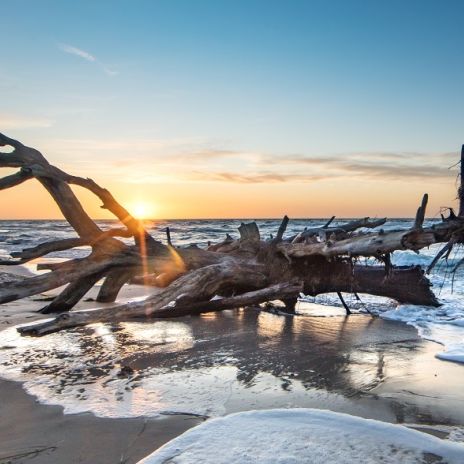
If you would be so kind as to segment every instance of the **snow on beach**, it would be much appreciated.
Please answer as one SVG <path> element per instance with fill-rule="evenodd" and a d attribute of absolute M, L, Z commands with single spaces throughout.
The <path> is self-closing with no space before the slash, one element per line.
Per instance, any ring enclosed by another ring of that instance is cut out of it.
<path fill-rule="evenodd" d="M 179 464 L 194 464 L 198 462 L 216 464 L 226 463 L 247 464 L 251 463 L 272 464 L 290 464 L 305 463 L 318 464 L 363 463 L 406 464 L 440 462 L 445 462 L 449 464 L 461 464 L 464 460 L 464 444 L 450 442 L 406 427 L 329 411 L 310 409 L 276 409 L 271 410 L 243 412 L 208 421 L 184 433 L 139 462 L 139 464 L 160 464 L 168 462 Z"/>

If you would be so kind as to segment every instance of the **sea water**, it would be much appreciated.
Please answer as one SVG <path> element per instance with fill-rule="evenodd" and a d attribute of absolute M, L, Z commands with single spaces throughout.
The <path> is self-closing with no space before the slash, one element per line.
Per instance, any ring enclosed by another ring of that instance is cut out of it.
<path fill-rule="evenodd" d="M 453 278 L 449 271 L 461 260 L 461 250 L 455 250 L 447 262 L 440 262 L 430 277 L 442 306 L 435 308 L 397 304 L 393 301 L 363 294 L 360 301 L 347 293 L 345 297 L 354 312 L 380 314 L 380 319 L 361 314 L 349 317 L 349 330 L 345 330 L 346 319 L 336 295 L 322 295 L 315 298 L 301 297 L 297 310 L 300 316 L 286 317 L 254 310 L 237 310 L 167 321 L 136 321 L 111 324 L 95 324 L 37 338 L 21 337 L 13 326 L 0 333 L 0 377 L 24 382 L 24 388 L 44 403 L 63 405 L 67 413 L 92 412 L 103 417 L 126 417 L 186 413 L 213 417 L 249 409 L 293 407 L 326 408 L 359 416 L 395 422 L 422 422 L 429 416 L 434 424 L 464 424 L 464 408 L 459 406 L 463 400 L 461 391 L 449 393 L 431 402 L 416 392 L 404 393 L 401 400 L 378 392 L 386 378 L 405 378 L 412 370 L 413 354 L 420 350 L 415 337 L 418 329 L 420 336 L 442 343 L 439 358 L 458 362 L 449 364 L 454 374 L 461 368 L 464 332 L 463 275 L 459 269 Z M 236 238 L 241 220 L 147 221 L 146 226 L 157 239 L 165 241 L 165 228 L 169 225 L 174 245 L 183 246 L 193 243 L 204 248 L 209 241 L 218 242 L 228 233 Z M 63 221 L 1 221 L 0 226 L 0 244 L 2 255 L 50 240 L 73 237 L 75 232 Z M 440 247 L 435 246 L 417 253 L 395 252 L 392 259 L 397 264 L 427 266 Z M 291 220 L 288 230 L 289 235 L 308 227 L 322 226 L 327 220 Z M 276 233 L 280 220 L 258 220 L 263 239 Z M 50 255 L 54 258 L 84 257 L 90 249 L 83 247 Z M 389 221 L 384 229 L 408 228 L 413 220 Z M 115 227 L 114 221 L 100 221 L 101 228 Z M 457 405 L 449 408 L 450 401 Z"/>
<path fill-rule="evenodd" d="M 464 256 L 464 248 L 456 247 L 447 261 L 441 260 L 432 272 L 430 279 L 441 304 L 439 308 L 409 305 L 399 305 L 386 299 L 363 295 L 360 301 L 349 295 L 345 296 L 351 307 L 364 311 L 369 310 L 386 319 L 401 321 L 414 326 L 422 337 L 443 344 L 443 350 L 436 355 L 441 359 L 464 363 L 464 265 L 453 274 L 452 270 Z M 238 237 L 237 228 L 243 223 L 251 220 L 231 219 L 216 220 L 169 220 L 145 221 L 145 225 L 150 233 L 157 239 L 165 241 L 166 226 L 170 228 L 173 243 L 180 247 L 195 244 L 200 247 L 206 247 L 209 242 L 218 242 L 224 239 L 226 234 Z M 45 241 L 75 237 L 75 232 L 66 221 L 13 220 L 0 222 L 0 259 L 6 259 L 11 252 L 35 246 Z M 417 253 L 410 251 L 397 251 L 393 253 L 392 260 L 395 265 L 421 265 L 425 270 L 443 244 L 436 244 Z M 306 227 L 320 227 L 326 223 L 327 219 L 299 219 L 291 220 L 287 229 L 287 234 L 292 235 L 301 231 Z M 262 238 L 268 238 L 277 231 L 280 221 L 276 219 L 257 219 Z M 73 258 L 85 256 L 89 251 L 89 247 L 79 247 L 74 249 L 50 254 L 50 258 Z M 392 219 L 381 227 L 385 230 L 406 229 L 412 225 L 413 219 Z M 302 295 L 302 300 L 330 305 L 339 305 L 338 297 L 334 295 L 322 295 L 315 298 L 306 298 Z M 97 222 L 104 229 L 116 226 L 117 222 L 110 220 Z M 434 224 L 437 220 L 429 220 L 426 225 Z M 341 221 L 334 221 L 332 226 L 351 219 Z"/>

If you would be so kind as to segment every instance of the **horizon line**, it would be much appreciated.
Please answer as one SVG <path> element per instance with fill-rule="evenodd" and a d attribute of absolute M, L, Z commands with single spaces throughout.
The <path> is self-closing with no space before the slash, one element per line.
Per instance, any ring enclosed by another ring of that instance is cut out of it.
<path fill-rule="evenodd" d="M 134 218 L 141 221 L 154 221 L 152 222 L 161 221 L 191 221 L 195 220 L 200 221 L 237 220 L 282 220 L 283 216 L 279 216 L 277 217 L 222 217 L 210 218 L 206 217 L 192 218 L 182 217 L 176 218 L 144 218 L 142 219 Z M 333 221 L 341 220 L 367 218 L 372 219 L 381 219 L 386 218 L 387 220 L 410 219 L 414 219 L 415 216 L 371 216 L 362 215 L 358 216 L 345 216 L 335 217 Z M 64 218 L 0 218 L 0 222 L 3 221 L 56 221 L 69 222 Z M 329 219 L 333 216 L 320 216 L 290 217 L 287 215 L 290 221 L 295 220 L 317 220 L 319 219 L 324 220 Z M 122 222 L 117 218 L 90 218 L 94 221 L 115 221 Z M 436 216 L 425 217 L 425 220 L 441 219 Z"/>

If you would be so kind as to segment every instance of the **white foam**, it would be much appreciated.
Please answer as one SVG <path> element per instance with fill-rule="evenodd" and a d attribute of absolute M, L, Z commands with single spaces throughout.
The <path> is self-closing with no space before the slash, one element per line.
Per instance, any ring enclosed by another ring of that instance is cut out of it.
<path fill-rule="evenodd" d="M 169 462 L 180 464 L 212 463 L 217 464 L 225 463 L 246 464 L 257 461 L 262 464 L 333 463 L 373 463 L 395 464 L 399 462 L 406 464 L 429 462 L 431 457 L 451 464 L 464 462 L 464 445 L 444 440 L 406 427 L 334 412 L 311 409 L 275 409 L 273 410 L 244 412 L 208 421 L 190 430 L 165 445 L 138 463 L 141 464 L 159 464 Z"/>
<path fill-rule="evenodd" d="M 154 417 L 167 413 L 188 413 L 212 416 L 225 414 L 225 405 L 230 395 L 229 385 L 236 380 L 237 368 L 232 366 L 215 366 L 199 370 L 193 369 L 172 370 L 154 367 L 145 370 L 143 377 L 139 377 L 137 372 L 121 375 L 120 350 L 116 336 L 105 324 L 94 324 L 88 328 L 94 333 L 82 339 L 79 334 L 71 331 L 52 334 L 42 337 L 21 337 L 15 327 L 0 332 L 0 375 L 6 379 L 24 382 L 23 386 L 27 392 L 37 397 L 41 403 L 61 405 L 66 413 L 76 413 L 91 412 L 100 417 L 128 417 L 149 416 Z M 129 341 L 136 342 L 137 351 L 146 344 L 148 353 L 152 349 L 148 345 L 155 345 L 157 353 L 179 353 L 192 347 L 194 342 L 190 327 L 179 321 L 158 321 L 151 324 L 131 322 L 121 324 Z M 132 349 L 129 343 L 124 356 Z"/>
<path fill-rule="evenodd" d="M 413 305 L 397 304 L 392 300 L 370 295 L 361 295 L 362 303 L 348 294 L 344 297 L 350 308 L 361 311 L 365 308 L 385 319 L 403 322 L 415 327 L 422 338 L 436 342 L 444 346 L 444 350 L 436 354 L 437 358 L 449 361 L 464 363 L 464 266 L 453 276 L 450 272 L 464 256 L 463 250 L 457 250 L 444 264 L 442 259 L 436 266 L 430 278 L 433 285 L 433 289 L 439 299 L 440 307 L 433 307 Z M 299 301 L 311 303 L 311 306 L 303 306 L 299 311 L 305 315 L 330 317 L 344 312 L 334 310 L 333 305 L 340 306 L 339 297 L 335 294 L 325 294 L 315 298 L 302 296 Z M 418 265 L 424 268 L 430 264 L 442 245 L 434 245 L 418 254 L 412 251 L 397 251 L 392 254 L 392 263 L 399 266 L 405 266 Z M 371 258 L 365 261 L 371 264 L 375 264 L 375 260 Z"/>
<path fill-rule="evenodd" d="M 464 306 L 459 295 L 449 295 L 441 300 L 442 306 L 438 308 L 424 306 L 408 305 L 400 305 L 395 309 L 384 311 L 377 312 L 383 319 L 401 321 L 413 326 L 417 329 L 420 336 L 425 339 L 436 342 L 444 346 L 444 352 L 437 353 L 436 357 L 440 359 L 457 362 L 464 363 Z"/>

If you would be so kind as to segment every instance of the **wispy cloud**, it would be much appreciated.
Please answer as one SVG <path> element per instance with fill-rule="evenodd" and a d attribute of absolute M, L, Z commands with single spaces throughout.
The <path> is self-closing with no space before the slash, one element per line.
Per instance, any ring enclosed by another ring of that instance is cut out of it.
<path fill-rule="evenodd" d="M 79 57 L 91 62 L 95 62 L 98 60 L 93 55 L 83 50 L 76 47 L 65 44 L 61 44 L 60 43 L 59 48 L 66 53 L 68 53 Z"/>
<path fill-rule="evenodd" d="M 279 174 L 280 173 L 267 172 L 244 174 L 229 172 L 193 172 L 187 176 L 187 180 L 208 181 L 213 181 L 239 183 L 243 184 L 264 183 L 304 182 L 317 181 L 325 178 L 325 176 L 318 176 L 309 174 L 291 174 L 287 173 Z"/>
<path fill-rule="evenodd" d="M 282 167 L 289 166 L 311 166 L 312 169 L 317 168 L 324 169 L 328 177 L 333 176 L 361 176 L 367 178 L 401 179 L 406 178 L 416 179 L 421 178 L 449 178 L 456 174 L 449 168 L 453 161 L 459 160 L 458 152 L 430 153 L 406 152 L 366 152 L 364 153 L 348 153 L 329 156 L 315 156 L 293 155 L 272 157 L 274 161 Z M 269 157 L 263 156 L 260 161 L 265 166 L 269 161 Z"/>
<path fill-rule="evenodd" d="M 45 118 L 24 117 L 18 115 L 0 114 L 0 131 L 5 130 L 18 129 L 41 128 L 47 128 L 53 126 L 53 121 Z"/>
<path fill-rule="evenodd" d="M 98 168 L 94 160 L 100 160 L 101 170 L 98 175 L 107 176 L 118 176 L 126 182 L 155 183 L 166 182 L 221 182 L 241 184 L 254 184 L 302 183 L 319 181 L 327 179 L 357 179 L 371 181 L 410 181 L 433 180 L 437 182 L 449 182 L 456 174 L 456 168 L 448 169 L 460 158 L 457 152 L 428 153 L 410 152 L 373 152 L 339 153 L 326 155 L 276 154 L 253 151 L 212 148 L 210 139 L 193 138 L 153 139 L 110 139 L 94 140 L 56 139 L 47 141 L 44 149 L 52 155 L 64 156 L 70 171 L 78 170 L 85 175 L 90 168 L 93 172 Z"/>
<path fill-rule="evenodd" d="M 59 49 L 66 53 L 76 56 L 90 62 L 96 63 L 107 75 L 112 76 L 117 75 L 118 72 L 109 68 L 105 65 L 92 54 L 86 51 L 68 44 L 58 44 Z"/>
<path fill-rule="evenodd" d="M 241 183 L 280 183 L 284 182 L 299 183 L 338 178 L 354 178 L 368 180 L 386 180 L 391 181 L 408 179 L 414 181 L 425 179 L 447 180 L 456 176 L 456 171 L 449 167 L 460 157 L 457 152 L 432 153 L 400 152 L 378 152 L 348 153 L 324 156 L 310 156 L 294 154 L 284 155 L 279 155 L 226 151 L 228 152 L 216 151 L 216 157 L 210 152 L 206 158 L 212 160 L 225 156 L 229 159 L 240 159 L 243 163 L 231 170 L 215 170 L 213 165 L 207 166 L 201 171 L 197 170 L 186 175 L 190 181 L 211 181 Z"/>

